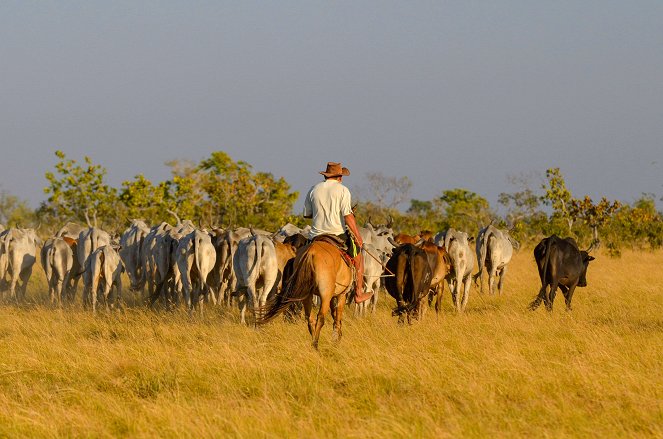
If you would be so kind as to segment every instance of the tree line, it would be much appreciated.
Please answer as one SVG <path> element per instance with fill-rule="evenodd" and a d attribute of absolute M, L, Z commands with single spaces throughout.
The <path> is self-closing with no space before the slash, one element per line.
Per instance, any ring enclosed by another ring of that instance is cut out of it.
<path fill-rule="evenodd" d="M 250 226 L 271 230 L 289 222 L 303 227 L 305 220 L 292 209 L 299 195 L 284 178 L 257 171 L 247 162 L 234 160 L 224 151 L 216 151 L 198 163 L 182 160 L 167 162 L 172 177 L 164 181 L 154 183 L 141 174 L 115 188 L 106 182 L 107 169 L 86 156 L 82 162 L 69 158 L 61 151 L 55 151 L 57 162 L 53 169 L 46 172 L 45 200 L 35 210 L 10 193 L 0 192 L 0 223 L 9 226 L 42 224 L 48 229 L 57 227 L 68 221 L 95 224 L 108 230 L 119 232 L 126 227 L 128 218 L 141 218 L 152 224 L 186 218 L 206 227 L 229 227 Z M 644 194 L 631 204 L 603 197 L 597 201 L 586 195 L 575 197 L 567 186 L 560 168 L 549 168 L 541 182 L 534 184 L 528 176 L 513 176 L 509 179 L 515 190 L 499 194 L 498 207 L 501 214 L 483 196 L 463 188 L 444 189 L 432 200 L 409 199 L 412 182 L 408 177 L 385 176 L 381 173 L 367 173 L 367 185 L 355 191 L 359 201 L 355 209 L 359 221 L 392 222 L 395 230 L 413 234 L 423 230 L 439 231 L 452 227 L 473 234 L 490 222 L 510 229 L 513 236 L 524 242 L 532 242 L 551 234 L 574 237 L 583 244 L 599 241 L 615 256 L 623 247 L 656 249 L 663 245 L 663 215 L 657 211 L 654 194 Z M 409 207 L 403 211 L 400 207 L 409 200 Z"/>

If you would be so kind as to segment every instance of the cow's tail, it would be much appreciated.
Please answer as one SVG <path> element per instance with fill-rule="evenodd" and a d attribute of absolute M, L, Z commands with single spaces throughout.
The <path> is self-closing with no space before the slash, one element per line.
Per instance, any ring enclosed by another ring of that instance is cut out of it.
<path fill-rule="evenodd" d="M 411 255 L 401 252 L 398 256 L 396 263 L 395 277 L 396 283 L 396 290 L 398 295 L 396 308 L 392 309 L 392 315 L 399 315 L 409 311 L 409 307 L 407 304 L 407 300 L 404 296 L 406 287 L 411 279 L 413 285 L 414 278 L 414 274 L 412 270 Z"/>
<path fill-rule="evenodd" d="M 292 274 L 280 293 L 275 295 L 268 300 L 265 307 L 261 307 L 259 311 L 256 315 L 256 324 L 264 324 L 270 321 L 277 316 L 291 304 L 297 302 L 301 302 L 317 291 L 317 285 L 315 277 L 315 270 L 314 266 L 313 255 L 310 251 L 312 244 L 305 251 L 299 260 L 297 261 Z"/>
<path fill-rule="evenodd" d="M 543 268 L 542 276 L 541 280 L 542 284 L 542 290 L 546 288 L 547 284 L 547 275 L 549 263 L 550 258 L 551 248 L 553 244 L 553 240 L 551 236 L 547 240 L 545 248 L 545 252 Z"/>
<path fill-rule="evenodd" d="M 47 254 L 46 261 L 47 259 L 46 267 L 44 267 L 47 280 L 50 284 L 53 274 L 53 270 L 55 265 L 55 245 L 53 245 L 47 250 Z"/>
<path fill-rule="evenodd" d="M 194 257 L 194 261 L 200 282 L 200 286 L 203 287 L 206 285 L 206 279 L 203 279 L 201 267 L 202 255 L 201 253 L 202 249 L 201 242 L 202 244 L 202 237 L 200 233 L 194 232 L 194 238 L 192 241 L 192 249 Z"/>

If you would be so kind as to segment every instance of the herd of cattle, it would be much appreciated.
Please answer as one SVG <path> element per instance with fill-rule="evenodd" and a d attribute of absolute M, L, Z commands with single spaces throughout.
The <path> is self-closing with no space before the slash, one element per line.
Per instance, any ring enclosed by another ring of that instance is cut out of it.
<path fill-rule="evenodd" d="M 146 302 L 153 306 L 158 299 L 166 306 L 183 303 L 191 310 L 206 302 L 229 305 L 234 300 L 239 304 L 241 321 L 246 323 L 246 310 L 254 311 L 264 307 L 269 296 L 279 293 L 282 285 L 288 280 L 297 251 L 307 244 L 307 231 L 288 223 L 275 233 L 247 228 L 203 230 L 186 220 L 174 226 L 164 222 L 151 227 L 141 220 L 132 220 L 129 228 L 120 236 L 113 237 L 100 228 L 68 223 L 43 243 L 34 229 L 0 227 L 0 289 L 3 300 L 23 301 L 38 251 L 48 284 L 50 301 L 54 304 L 74 301 L 79 279 L 83 279 L 83 305 L 95 312 L 100 301 L 109 309 L 122 301 L 122 272 L 126 272 L 132 291 L 141 291 Z M 464 310 L 468 302 L 472 279 L 483 287 L 483 272 L 488 271 L 488 290 L 493 295 L 496 287 L 501 295 L 508 264 L 519 245 L 505 230 L 498 229 L 491 224 L 480 230 L 472 252 L 471 243 L 476 240 L 465 232 L 450 229 L 436 234 L 424 231 L 415 236 L 394 233 L 391 224 L 374 225 L 369 221 L 360 231 L 363 241 L 365 291 L 374 293 L 371 300 L 357 306 L 355 313 L 362 314 L 371 307 L 374 312 L 381 284 L 397 302 L 394 314 L 410 318 L 423 312 L 422 304 L 435 302 L 435 309 L 439 312 L 445 283 L 449 285 L 454 305 L 459 312 Z M 563 292 L 569 310 L 575 286 L 586 286 L 585 274 L 591 257 L 587 251 L 581 251 L 573 239 L 553 236 L 544 239 L 536 246 L 534 253 L 541 281 L 541 290 L 530 306 L 533 310 L 543 302 L 551 311 L 557 287 Z M 479 271 L 473 276 L 475 253 Z"/>

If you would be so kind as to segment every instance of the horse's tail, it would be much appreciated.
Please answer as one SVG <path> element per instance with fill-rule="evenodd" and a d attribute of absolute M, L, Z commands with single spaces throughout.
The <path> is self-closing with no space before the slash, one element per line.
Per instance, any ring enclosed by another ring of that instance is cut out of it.
<path fill-rule="evenodd" d="M 256 318 L 256 324 L 264 324 L 270 321 L 277 316 L 286 308 L 293 303 L 302 301 L 315 292 L 317 288 L 315 277 L 313 261 L 313 256 L 310 251 L 313 246 L 309 246 L 302 255 L 295 267 L 292 274 L 283 288 L 280 293 L 275 295 L 267 301 L 265 307 L 262 307 Z"/>

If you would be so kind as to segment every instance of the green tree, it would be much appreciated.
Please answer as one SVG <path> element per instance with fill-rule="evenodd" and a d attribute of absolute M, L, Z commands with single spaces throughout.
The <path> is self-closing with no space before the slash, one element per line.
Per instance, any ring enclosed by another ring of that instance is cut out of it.
<path fill-rule="evenodd" d="M 598 243 L 599 239 L 599 228 L 602 227 L 621 206 L 619 201 L 611 202 L 604 197 L 595 205 L 589 196 L 585 196 L 583 200 L 575 199 L 571 200 L 569 206 L 569 215 L 575 220 L 580 219 L 591 228 L 593 241 Z"/>
<path fill-rule="evenodd" d="M 54 153 L 59 160 L 55 167 L 55 172 L 48 171 L 45 175 L 49 185 L 43 189 L 49 198 L 40 206 L 40 213 L 50 215 L 60 220 L 69 219 L 84 222 L 101 218 L 107 223 L 117 223 L 117 190 L 107 185 L 104 180 L 107 170 L 100 165 L 94 164 L 90 158 L 85 155 L 83 164 L 79 164 L 76 160 L 68 159 L 63 152 L 58 150 Z"/>
<path fill-rule="evenodd" d="M 541 205 L 542 197 L 533 190 L 530 182 L 532 177 L 525 175 L 513 175 L 508 177 L 508 182 L 520 189 L 511 193 L 503 192 L 499 194 L 498 201 L 506 210 L 506 216 L 505 218 L 507 226 L 511 227 L 511 233 L 516 239 L 521 240 L 537 237 L 548 229 L 548 217 L 541 209 Z"/>
<path fill-rule="evenodd" d="M 156 186 L 153 185 L 151 181 L 147 179 L 142 174 L 138 174 L 132 181 L 123 181 L 119 197 L 126 210 L 125 213 L 128 219 L 136 218 L 140 218 L 152 223 L 158 223 L 165 217 L 166 211 L 165 200 L 169 193 L 166 183 L 162 183 Z"/>
<path fill-rule="evenodd" d="M 624 205 L 619 208 L 612 217 L 607 226 L 610 240 L 609 245 L 617 250 L 619 246 L 627 244 L 631 247 L 643 247 L 647 245 L 653 249 L 660 248 L 663 244 L 663 215 L 656 210 L 655 199 L 652 194 L 644 194 L 631 205 Z"/>
<path fill-rule="evenodd" d="M 217 151 L 199 164 L 198 168 L 201 184 L 209 203 L 207 207 L 210 216 L 214 216 L 215 221 L 226 225 L 243 226 L 253 225 L 257 227 L 272 228 L 287 221 L 289 217 L 293 206 L 298 196 L 298 192 L 290 192 L 290 185 L 282 178 L 277 179 L 270 173 L 260 172 L 254 173 L 251 165 L 243 161 L 234 162 L 226 152 Z"/>
<path fill-rule="evenodd" d="M 474 192 L 459 188 L 443 191 L 442 196 L 434 201 L 443 213 L 446 227 L 451 227 L 474 234 L 484 225 L 488 223 L 494 215 L 487 200 Z"/>
<path fill-rule="evenodd" d="M 15 196 L 10 194 L 3 189 L 0 193 L 0 224 L 1 224 L 7 227 L 14 227 L 19 226 L 26 227 L 35 224 L 35 211 L 28 206 L 27 202 Z"/>
<path fill-rule="evenodd" d="M 570 208 L 572 197 L 571 193 L 567 188 L 564 178 L 559 168 L 549 168 L 546 172 L 547 183 L 542 185 L 545 192 L 542 198 L 545 204 L 553 207 L 553 219 L 558 219 L 565 222 L 566 230 L 567 235 L 571 235 L 574 219 L 570 212 Z"/>

